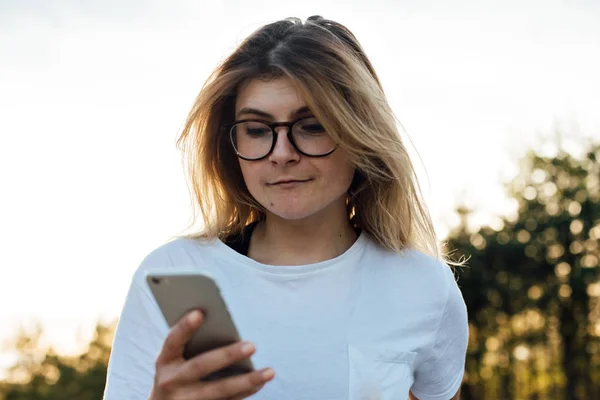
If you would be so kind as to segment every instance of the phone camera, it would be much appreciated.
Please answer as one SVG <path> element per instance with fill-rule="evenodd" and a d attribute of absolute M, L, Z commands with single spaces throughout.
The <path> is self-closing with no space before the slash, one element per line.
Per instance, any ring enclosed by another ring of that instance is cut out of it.
<path fill-rule="evenodd" d="M 160 279 L 156 277 L 152 277 L 151 279 L 152 283 L 157 284 L 158 284 L 162 281 Z"/>

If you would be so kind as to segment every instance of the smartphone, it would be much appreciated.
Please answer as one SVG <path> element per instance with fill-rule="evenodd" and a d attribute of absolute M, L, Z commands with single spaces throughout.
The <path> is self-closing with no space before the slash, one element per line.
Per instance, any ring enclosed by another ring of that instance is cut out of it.
<path fill-rule="evenodd" d="M 201 353 L 232 344 L 241 340 L 236 327 L 218 286 L 214 279 L 207 274 L 198 272 L 191 272 L 187 273 L 148 273 L 145 279 L 167 323 L 171 327 L 190 311 L 199 309 L 204 313 L 203 323 L 185 346 L 183 355 L 184 359 L 189 359 Z M 208 381 L 246 373 L 254 370 L 251 360 L 247 357 L 201 380 Z"/>

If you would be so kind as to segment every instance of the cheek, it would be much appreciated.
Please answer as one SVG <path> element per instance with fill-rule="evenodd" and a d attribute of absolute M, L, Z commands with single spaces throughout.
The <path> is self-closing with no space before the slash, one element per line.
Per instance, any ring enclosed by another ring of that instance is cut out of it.
<path fill-rule="evenodd" d="M 328 186 L 338 192 L 342 193 L 347 191 L 354 177 L 355 169 L 345 157 L 340 157 L 340 159 L 335 160 L 335 162 L 329 164 L 327 169 L 326 175 L 327 177 L 325 181 Z"/>
<path fill-rule="evenodd" d="M 242 160 L 240 162 L 240 168 L 244 182 L 251 196 L 258 200 L 262 197 L 261 194 L 262 190 L 260 177 L 262 176 L 260 162 L 249 162 Z"/>
<path fill-rule="evenodd" d="M 354 174 L 355 169 L 349 166 L 345 167 L 334 170 L 331 178 L 332 182 L 332 186 L 334 186 L 340 194 L 347 192 L 353 180 Z"/>

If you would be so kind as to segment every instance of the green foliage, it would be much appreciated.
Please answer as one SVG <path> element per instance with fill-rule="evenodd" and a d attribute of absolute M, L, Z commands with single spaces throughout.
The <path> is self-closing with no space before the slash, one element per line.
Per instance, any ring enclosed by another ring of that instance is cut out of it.
<path fill-rule="evenodd" d="M 32 334 L 22 333 L 17 337 L 14 348 L 17 352 L 17 362 L 9 369 L 7 379 L 0 384 L 0 400 L 101 400 L 106 378 L 106 370 L 110 353 L 110 349 L 114 327 L 98 324 L 95 333 L 94 337 L 83 354 L 73 357 L 67 357 L 58 355 L 51 349 L 44 351 L 40 345 L 41 330 L 39 326 Z"/>
<path fill-rule="evenodd" d="M 600 388 L 597 383 L 600 376 L 600 327 L 598 320 L 600 309 L 599 259 L 600 221 L 600 145 L 590 145 L 584 156 L 578 158 L 561 150 L 555 157 L 543 157 L 531 151 L 526 157 L 519 176 L 507 186 L 509 193 L 518 205 L 517 213 L 503 219 L 500 228 L 483 227 L 474 232 L 468 229 L 469 210 L 459 209 L 464 221 L 448 238 L 448 248 L 456 250 L 455 257 L 469 257 L 468 266 L 458 269 L 459 283 L 469 310 L 471 335 L 467 365 L 465 398 L 576 399 L 600 398 Z"/>

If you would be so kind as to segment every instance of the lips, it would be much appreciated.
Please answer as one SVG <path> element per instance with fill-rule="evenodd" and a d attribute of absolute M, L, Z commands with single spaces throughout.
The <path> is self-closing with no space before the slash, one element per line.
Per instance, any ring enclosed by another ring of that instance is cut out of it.
<path fill-rule="evenodd" d="M 274 186 L 278 185 L 288 185 L 298 183 L 302 183 L 310 181 L 312 179 L 283 179 L 269 184 Z"/>

